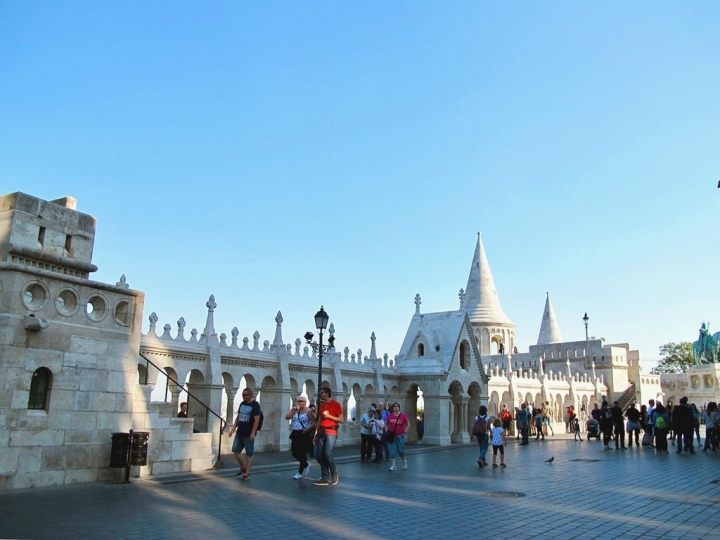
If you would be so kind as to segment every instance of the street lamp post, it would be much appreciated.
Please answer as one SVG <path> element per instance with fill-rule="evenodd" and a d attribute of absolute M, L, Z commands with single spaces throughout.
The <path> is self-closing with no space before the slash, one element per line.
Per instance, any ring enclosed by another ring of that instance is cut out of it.
<path fill-rule="evenodd" d="M 588 334 L 588 326 L 589 318 L 587 314 L 587 312 L 585 312 L 583 319 L 585 327 L 586 335 L 586 341 L 590 340 L 589 339 Z"/>
<path fill-rule="evenodd" d="M 322 362 L 324 353 L 334 348 L 335 337 L 332 333 L 332 327 L 330 337 L 327 345 L 323 345 L 323 331 L 327 328 L 329 317 L 322 305 L 320 309 L 315 316 L 315 325 L 319 333 L 319 342 L 313 342 L 313 333 L 308 331 L 304 336 L 308 345 L 318 354 L 318 378 L 316 404 L 316 414 L 319 414 L 320 402 L 320 392 L 322 385 Z"/>

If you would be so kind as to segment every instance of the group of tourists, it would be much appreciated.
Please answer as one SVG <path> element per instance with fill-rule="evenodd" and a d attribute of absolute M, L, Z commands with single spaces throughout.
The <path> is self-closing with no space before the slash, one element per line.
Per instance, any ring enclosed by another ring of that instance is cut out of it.
<path fill-rule="evenodd" d="M 605 451 L 613 441 L 616 450 L 623 450 L 633 446 L 653 447 L 659 453 L 668 453 L 668 439 L 678 452 L 695 454 L 694 439 L 701 445 L 700 424 L 706 424 L 706 437 L 702 451 L 717 451 L 720 440 L 720 411 L 715 401 L 700 410 L 684 396 L 677 405 L 665 405 L 652 399 L 638 410 L 634 402 L 624 411 L 616 400 L 611 407 L 607 401 L 594 405 L 585 425 L 588 438 L 602 436 Z M 297 404 L 288 410 L 285 417 L 291 424 L 291 454 L 299 463 L 294 479 L 301 479 L 309 474 L 311 456 L 320 464 L 321 476 L 314 483 L 319 486 L 336 485 L 339 480 L 334 455 L 339 426 L 344 422 L 342 405 L 332 398 L 331 388 L 322 387 L 318 412 L 302 395 L 297 400 Z M 491 444 L 493 450 L 492 467 L 505 467 L 504 451 L 511 424 L 515 420 L 520 447 L 527 444 L 531 434 L 538 440 L 554 432 L 547 402 L 538 407 L 524 403 L 515 408 L 514 416 L 504 403 L 498 418 L 489 417 L 486 405 L 480 406 L 471 432 L 479 446 L 478 466 L 487 467 L 486 455 Z M 396 402 L 387 410 L 383 403 L 372 404 L 360 419 L 361 435 L 360 462 L 380 463 L 390 461 L 389 471 L 397 471 L 397 458 L 402 459 L 402 470 L 408 468 L 405 452 L 405 437 L 411 422 Z M 239 477 L 249 479 L 253 461 L 255 438 L 262 425 L 262 411 L 251 389 L 245 387 L 235 421 L 227 435 L 235 437 L 232 450 L 240 466 Z M 573 408 L 569 406 L 567 429 L 575 435 L 575 440 L 582 440 L 580 421 Z"/>
<path fill-rule="evenodd" d="M 339 426 L 344 422 L 342 405 L 333 399 L 330 387 L 323 387 L 320 391 L 320 404 L 318 412 L 302 395 L 297 400 L 297 404 L 287 411 L 285 419 L 291 421 L 291 454 L 298 462 L 298 471 L 292 478 L 301 479 L 309 474 L 310 468 L 309 458 L 313 457 L 321 467 L 321 477 L 313 483 L 318 486 L 336 485 L 339 481 L 334 455 Z M 404 471 L 408 468 L 405 452 L 405 436 L 410 424 L 408 417 L 401 412 L 399 403 L 393 403 L 389 412 L 382 403 L 371 405 L 361 419 L 361 461 L 377 463 L 391 461 L 389 471 L 397 471 L 397 458 L 401 458 Z M 242 390 L 242 399 L 236 419 L 228 434 L 229 438 L 235 434 L 232 451 L 241 467 L 236 476 L 249 480 L 253 459 L 255 438 L 262 425 L 263 413 L 250 387 Z M 371 459 L 374 450 L 376 459 Z"/>

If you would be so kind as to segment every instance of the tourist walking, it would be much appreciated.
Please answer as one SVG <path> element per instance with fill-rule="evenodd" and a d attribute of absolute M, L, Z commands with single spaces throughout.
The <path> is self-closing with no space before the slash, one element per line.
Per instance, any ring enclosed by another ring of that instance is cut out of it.
<path fill-rule="evenodd" d="M 633 442 L 633 433 L 635 436 L 635 443 L 638 448 L 640 447 L 640 440 L 639 436 L 640 432 L 640 411 L 638 411 L 634 402 L 632 402 L 624 415 L 627 419 L 628 446 L 632 448 Z"/>
<path fill-rule="evenodd" d="M 574 440 L 582 442 L 582 437 L 580 425 L 580 422 L 577 416 L 575 416 L 572 421 L 573 425 L 574 436 Z"/>
<path fill-rule="evenodd" d="M 391 462 L 390 471 L 396 471 L 396 460 L 399 455 L 403 461 L 403 469 L 407 470 L 407 461 L 405 457 L 405 435 L 410 422 L 407 416 L 401 412 L 399 403 L 393 403 L 392 408 L 392 413 L 387 416 L 385 437 L 389 449 Z"/>
<path fill-rule="evenodd" d="M 228 434 L 229 438 L 235 433 L 235 438 L 233 442 L 232 451 L 236 458 L 240 466 L 240 470 L 236 475 L 245 480 L 249 479 L 253 461 L 254 447 L 254 443 L 262 412 L 259 404 L 254 398 L 253 391 L 249 388 L 245 388 L 242 392 L 242 401 L 239 407 L 235 421 Z M 243 448 L 245 451 L 245 458 L 244 460 L 242 454 Z"/>
<path fill-rule="evenodd" d="M 310 466 L 307 459 L 313 448 L 312 438 L 315 426 L 315 419 L 313 414 L 307 405 L 307 398 L 302 396 L 297 399 L 297 406 L 290 408 L 285 417 L 286 420 L 292 420 L 292 430 L 290 435 L 291 443 L 291 454 L 299 463 L 298 472 L 292 477 L 295 479 L 300 479 L 309 474 Z"/>
<path fill-rule="evenodd" d="M 535 414 L 534 420 L 534 424 L 536 429 L 536 440 L 539 440 L 541 436 L 543 441 L 545 437 L 543 430 L 543 419 L 541 410 L 536 408 L 534 412 Z"/>
<path fill-rule="evenodd" d="M 682 435 L 682 440 L 678 436 L 677 449 L 677 453 L 680 454 L 684 451 L 694 454 L 694 421 L 691 408 L 687 404 L 688 398 L 683 396 L 673 410 L 673 426 L 676 432 Z"/>
<path fill-rule="evenodd" d="M 318 418 L 316 430 L 313 442 L 316 447 L 316 458 L 321 468 L 321 478 L 314 483 L 319 486 L 335 485 L 339 482 L 334 456 L 334 450 L 337 438 L 339 425 L 344 422 L 342 405 L 331 397 L 332 393 L 330 387 L 323 387 L 320 392 L 320 405 L 318 411 Z"/>
<path fill-rule="evenodd" d="M 626 449 L 625 442 L 625 428 L 623 418 L 623 413 L 618 401 L 614 401 L 613 406 L 610 410 L 613 422 L 614 438 L 615 446 L 616 450 L 622 449 Z"/>
<path fill-rule="evenodd" d="M 552 424 L 552 420 L 551 416 L 552 412 L 550 409 L 549 402 L 546 401 L 542 408 L 543 421 L 544 425 L 544 434 L 546 435 L 550 434 L 554 437 L 554 430 Z"/>
<path fill-rule="evenodd" d="M 521 409 L 516 408 L 516 420 L 517 426 L 519 433 L 522 438 L 520 445 L 528 445 L 528 429 L 530 420 L 530 416 L 527 408 L 527 404 L 523 403 L 520 408 Z"/>
<path fill-rule="evenodd" d="M 489 429 L 488 431 L 489 418 L 487 415 L 487 407 L 482 404 L 479 408 L 478 414 L 475 418 L 475 423 L 473 427 L 472 435 L 476 437 L 479 447 L 479 456 L 477 462 L 480 467 L 488 465 L 485 459 L 489 442 L 488 437 Z"/>
<path fill-rule="evenodd" d="M 707 451 L 710 447 L 715 453 L 717 450 L 717 442 L 715 418 L 718 407 L 716 402 L 709 402 L 703 414 L 706 430 L 705 442 L 702 451 Z"/>
<path fill-rule="evenodd" d="M 655 440 L 655 445 L 657 453 L 669 453 L 667 441 L 670 424 L 670 416 L 664 406 L 661 403 L 653 404 L 652 424 Z"/>
<path fill-rule="evenodd" d="M 648 401 L 648 405 L 646 413 L 646 418 L 647 430 L 646 432 L 650 433 L 650 442 L 649 446 L 654 447 L 655 430 L 654 429 L 654 416 L 655 400 L 651 399 Z"/>
<path fill-rule="evenodd" d="M 603 435 L 604 450 L 609 450 L 610 448 L 609 444 L 613 436 L 613 427 L 614 427 L 611 410 L 609 410 L 607 401 L 602 401 L 601 414 L 600 429 Z"/>
<path fill-rule="evenodd" d="M 361 447 L 360 452 L 361 462 L 371 461 L 375 438 L 372 433 L 370 422 L 374 417 L 375 407 L 369 406 L 365 414 L 361 418 L 360 423 L 361 427 L 360 431 L 361 437 Z"/>
<path fill-rule="evenodd" d="M 509 434 L 510 427 L 512 420 L 512 414 L 508 409 L 507 404 L 503 404 L 501 414 L 500 412 L 500 417 L 502 424 L 503 429 L 506 431 L 506 434 Z"/>
<path fill-rule="evenodd" d="M 505 431 L 502 427 L 502 422 L 496 418 L 493 423 L 492 434 L 493 460 L 492 467 L 497 468 L 498 466 L 496 462 L 498 451 L 500 454 L 500 467 L 506 467 L 504 460 L 504 448 L 506 436 Z"/>

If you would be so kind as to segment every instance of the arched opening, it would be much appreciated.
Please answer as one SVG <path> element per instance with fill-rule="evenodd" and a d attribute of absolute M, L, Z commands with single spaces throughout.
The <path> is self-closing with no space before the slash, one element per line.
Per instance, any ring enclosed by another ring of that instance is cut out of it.
<path fill-rule="evenodd" d="M 52 384 L 52 373 L 48 368 L 40 367 L 32 374 L 28 404 L 28 409 L 33 410 L 48 410 L 50 393 Z"/>
<path fill-rule="evenodd" d="M 419 345 L 418 343 L 418 357 L 420 357 L 424 356 L 425 352 L 425 348 L 424 344 L 420 343 Z"/>
<path fill-rule="evenodd" d="M 418 385 L 413 383 L 408 389 L 405 396 L 404 405 L 401 402 L 401 408 L 408 418 L 410 422 L 406 437 L 408 443 L 412 443 L 417 442 L 422 439 L 424 432 L 424 403 L 422 400 L 422 393 Z M 422 402 L 423 406 L 418 405 Z"/>
<path fill-rule="evenodd" d="M 462 340 L 460 344 L 459 353 L 459 360 L 460 368 L 467 371 L 470 367 L 470 348 L 469 344 L 466 340 Z"/>

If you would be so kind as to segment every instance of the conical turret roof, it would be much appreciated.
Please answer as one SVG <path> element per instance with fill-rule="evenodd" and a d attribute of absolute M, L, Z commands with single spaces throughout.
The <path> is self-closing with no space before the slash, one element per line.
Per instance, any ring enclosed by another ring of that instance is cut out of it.
<path fill-rule="evenodd" d="M 547 293 L 546 301 L 541 324 L 537 345 L 542 345 L 554 343 L 559 343 L 563 341 L 551 301 L 550 302 L 549 293 Z"/>
<path fill-rule="evenodd" d="M 515 326 L 504 312 L 501 306 L 482 241 L 481 233 L 478 231 L 478 239 L 465 291 L 464 306 L 472 323 L 509 324 Z"/>

